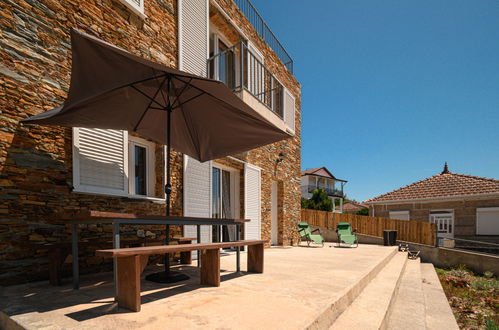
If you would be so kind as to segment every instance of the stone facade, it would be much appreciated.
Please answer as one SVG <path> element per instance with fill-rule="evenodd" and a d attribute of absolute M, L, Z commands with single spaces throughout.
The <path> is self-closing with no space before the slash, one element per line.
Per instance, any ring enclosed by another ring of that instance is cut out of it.
<path fill-rule="evenodd" d="M 425 201 L 406 203 L 402 201 L 399 203 L 375 204 L 369 206 L 369 214 L 378 217 L 384 217 L 389 218 L 389 211 L 409 211 L 410 220 L 428 222 L 430 217 L 430 212 L 437 210 L 454 210 L 454 237 L 459 238 L 492 242 L 499 243 L 499 236 L 494 235 L 488 236 L 480 235 L 476 236 L 476 220 L 477 208 L 495 207 L 499 207 L 499 197 L 491 198 L 470 197 L 465 198 L 444 200 L 440 199 Z"/>
<path fill-rule="evenodd" d="M 142 20 L 117 1 L 111 0 L 66 1 L 40 0 L 4 0 L 0 5 L 1 48 L 0 74 L 0 285 L 18 283 L 48 278 L 46 243 L 69 241 L 69 226 L 57 218 L 57 213 L 92 209 L 96 210 L 148 214 L 164 214 L 164 204 L 153 201 L 120 197 L 76 193 L 72 191 L 72 129 L 19 124 L 19 120 L 58 106 L 64 101 L 69 87 L 71 58 L 69 32 L 71 27 L 85 31 L 138 55 L 175 68 L 178 62 L 177 4 L 176 0 L 145 0 L 145 13 L 149 18 Z M 272 182 L 277 180 L 279 188 L 279 243 L 285 245 L 292 244 L 296 236 L 294 228 L 300 217 L 300 85 L 287 70 L 267 44 L 260 39 L 248 21 L 231 0 L 217 0 L 218 4 L 266 56 L 266 65 L 296 98 L 296 129 L 294 137 L 286 141 L 269 145 L 235 157 L 262 168 L 262 238 L 270 240 L 270 194 Z M 95 246 L 88 246 L 81 251 L 80 267 L 82 274 L 110 269 L 110 263 L 94 256 L 93 252 L 97 246 L 105 246 L 111 237 L 111 227 L 106 225 L 81 225 L 81 240 L 95 242 Z M 174 152 L 172 158 L 172 214 L 182 215 L 183 155 Z M 161 157 L 156 158 L 156 196 L 162 197 L 161 187 L 163 182 Z M 243 170 L 242 164 L 226 157 L 215 162 Z M 163 227 L 148 226 L 147 230 L 155 232 L 158 238 L 164 236 Z M 282 162 L 276 163 L 280 151 L 287 155 Z M 162 146 L 156 145 L 156 154 L 162 154 Z M 63 271 L 70 274 L 70 265 L 66 264 Z M 244 215 L 244 203 L 241 202 L 241 215 Z M 132 233 L 137 227 L 123 229 Z M 175 233 L 180 234 L 182 228 L 176 228 Z"/>

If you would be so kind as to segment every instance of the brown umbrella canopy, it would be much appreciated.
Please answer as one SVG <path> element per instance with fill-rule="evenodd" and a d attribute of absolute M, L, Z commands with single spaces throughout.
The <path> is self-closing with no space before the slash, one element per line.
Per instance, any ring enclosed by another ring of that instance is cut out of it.
<path fill-rule="evenodd" d="M 289 134 L 276 127 L 247 105 L 221 82 L 189 74 L 136 56 L 108 43 L 76 30 L 71 30 L 72 52 L 72 69 L 70 91 L 67 99 L 62 106 L 24 120 L 22 122 L 46 125 L 114 129 L 133 131 L 166 145 L 168 128 L 171 127 L 171 145 L 175 150 L 193 157 L 201 161 L 205 161 L 242 152 L 287 138 Z M 171 110 L 171 126 L 167 122 L 167 114 Z"/>

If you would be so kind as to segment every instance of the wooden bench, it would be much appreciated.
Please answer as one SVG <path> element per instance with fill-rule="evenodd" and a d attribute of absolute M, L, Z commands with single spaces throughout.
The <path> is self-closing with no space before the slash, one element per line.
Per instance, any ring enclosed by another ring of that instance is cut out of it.
<path fill-rule="evenodd" d="M 42 245 L 44 248 L 48 248 L 49 274 L 49 281 L 51 285 L 56 286 L 62 285 L 62 268 L 65 260 L 68 255 L 71 254 L 71 242 L 59 242 L 57 243 L 50 243 Z M 156 244 L 164 243 L 164 240 L 158 239 L 126 239 L 121 240 L 120 245 L 127 246 L 133 245 Z M 180 252 L 180 264 L 192 264 L 191 252 Z M 173 237 L 172 242 L 176 242 L 179 244 L 188 244 L 197 239 L 194 237 Z M 96 242 L 79 242 L 80 247 L 94 246 Z M 99 243 L 112 245 L 112 241 L 99 242 Z"/>
<path fill-rule="evenodd" d="M 182 252 L 189 252 L 197 250 L 201 251 L 200 283 L 203 285 L 220 286 L 220 249 L 225 248 L 243 246 L 248 246 L 247 263 L 248 272 L 263 273 L 264 257 L 264 244 L 268 242 L 267 240 L 245 240 L 234 242 L 207 243 L 168 245 L 145 247 L 128 248 L 101 250 L 96 250 L 96 255 L 107 258 L 117 258 L 117 296 L 118 306 L 139 312 L 141 307 L 140 292 L 140 276 L 147 264 L 149 255 Z"/>

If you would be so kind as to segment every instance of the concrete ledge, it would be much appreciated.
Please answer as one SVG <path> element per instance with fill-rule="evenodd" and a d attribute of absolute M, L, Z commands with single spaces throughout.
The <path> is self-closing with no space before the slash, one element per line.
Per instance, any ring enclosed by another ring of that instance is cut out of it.
<path fill-rule="evenodd" d="M 424 262 L 429 262 L 440 268 L 456 267 L 460 265 L 466 265 L 468 268 L 477 273 L 483 273 L 486 271 L 490 271 L 495 274 L 499 274 L 499 256 L 497 256 L 481 253 L 441 247 L 437 247 L 409 242 L 397 241 L 397 244 L 402 243 L 407 243 L 411 250 L 419 250 L 421 259 Z M 383 238 L 368 235 L 358 234 L 359 238 L 359 243 L 364 244 L 372 244 L 383 245 Z"/>

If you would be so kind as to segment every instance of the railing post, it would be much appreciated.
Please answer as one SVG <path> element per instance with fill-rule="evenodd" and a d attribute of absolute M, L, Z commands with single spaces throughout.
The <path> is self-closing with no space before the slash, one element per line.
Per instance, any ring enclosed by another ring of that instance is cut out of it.
<path fill-rule="evenodd" d="M 244 49 L 244 45 L 242 41 L 240 43 L 240 85 L 242 91 L 244 88 Z"/>

